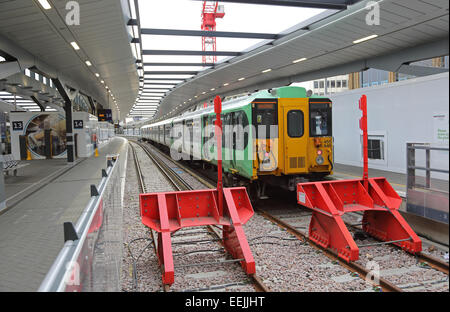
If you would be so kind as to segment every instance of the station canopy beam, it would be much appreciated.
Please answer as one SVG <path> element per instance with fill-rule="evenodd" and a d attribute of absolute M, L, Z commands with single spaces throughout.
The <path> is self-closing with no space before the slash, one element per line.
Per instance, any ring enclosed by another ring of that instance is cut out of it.
<path fill-rule="evenodd" d="M 167 63 L 163 62 L 159 63 L 153 63 L 149 62 L 151 63 L 143 63 L 144 66 L 200 66 L 205 67 L 212 66 L 216 65 L 213 63 L 194 63 L 196 62 L 190 63 Z"/>
<path fill-rule="evenodd" d="M 347 8 L 347 6 L 354 4 L 361 0 L 298 0 L 238 0 L 221 0 L 221 2 L 229 2 L 236 3 L 253 4 L 268 5 L 287 6 L 298 7 L 313 8 L 326 9 L 343 10 Z M 197 0 L 195 1 L 201 1 Z"/>
<path fill-rule="evenodd" d="M 42 112 L 46 111 L 45 110 L 45 108 L 35 96 L 30 96 L 30 97 L 33 101 L 33 102 L 37 104 Z"/>
<path fill-rule="evenodd" d="M 195 75 L 199 72 L 197 71 L 146 71 L 145 70 L 144 75 L 150 75 L 154 74 L 163 75 Z"/>
<path fill-rule="evenodd" d="M 183 36 L 189 36 L 212 37 L 239 38 L 256 39 L 269 39 L 274 40 L 280 38 L 281 36 L 277 34 L 261 33 L 239 32 L 215 31 L 190 30 L 168 29 L 156 29 L 144 28 L 140 30 L 142 35 L 160 35 Z"/>
<path fill-rule="evenodd" d="M 243 54 L 242 52 L 220 51 L 204 51 L 182 50 L 143 50 L 143 55 L 192 55 L 197 56 L 195 55 L 224 56 L 239 56 Z"/>

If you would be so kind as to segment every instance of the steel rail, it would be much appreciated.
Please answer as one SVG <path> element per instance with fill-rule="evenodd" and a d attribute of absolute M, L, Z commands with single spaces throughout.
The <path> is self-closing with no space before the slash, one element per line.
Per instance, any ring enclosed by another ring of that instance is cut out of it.
<path fill-rule="evenodd" d="M 316 244 L 310 240 L 305 233 L 299 230 L 276 217 L 266 211 L 257 208 L 258 213 L 270 221 L 287 230 L 296 237 L 303 241 L 308 242 L 312 246 L 319 250 L 322 250 L 325 254 L 325 255 L 334 260 L 339 262 L 343 266 L 350 270 L 350 271 L 357 272 L 359 277 L 363 279 L 371 272 L 362 266 L 354 262 L 346 262 L 339 258 L 336 252 L 328 248 L 324 248 Z M 380 286 L 384 291 L 393 292 L 403 292 L 403 290 L 388 281 L 383 278 L 379 277 L 379 285 L 374 284 L 374 286 Z"/>
<path fill-rule="evenodd" d="M 423 252 L 418 253 L 413 256 L 415 256 L 422 261 L 425 262 L 431 267 L 448 275 L 449 275 L 449 263 L 446 262 L 433 256 L 427 254 Z M 358 225 L 354 225 L 347 223 L 349 222 L 344 221 L 345 224 L 350 227 L 358 230 L 362 230 L 362 228 Z M 395 244 L 393 244 L 394 241 L 390 242 L 384 242 L 398 249 L 402 249 L 401 247 Z M 360 246 L 357 247 L 364 247 L 364 245 Z M 383 242 L 378 243 L 382 245 Z M 398 240 L 401 241 L 403 240 Z"/>
<path fill-rule="evenodd" d="M 177 190 L 192 190 L 193 188 L 186 182 L 171 168 L 155 155 L 151 153 L 149 148 L 145 145 L 136 141 L 130 140 L 135 143 L 142 148 L 151 159 L 157 164 L 158 168 L 169 180 Z M 163 153 L 157 150 L 160 155 L 175 164 L 187 173 L 209 188 L 216 188 L 213 184 L 205 180 L 205 179 L 184 166 L 176 162 Z M 270 290 L 256 274 L 252 274 L 251 277 L 256 291 L 263 292 L 269 292 Z M 215 236 L 221 240 L 217 241 L 222 245 L 223 245 L 221 241 L 222 239 L 221 235 L 215 231 L 214 227 L 210 226 L 207 226 L 208 230 Z M 169 285 L 163 285 L 165 292 L 169 291 L 170 287 Z M 177 185 L 177 180 L 180 184 Z M 165 173 L 170 172 L 168 175 Z"/>

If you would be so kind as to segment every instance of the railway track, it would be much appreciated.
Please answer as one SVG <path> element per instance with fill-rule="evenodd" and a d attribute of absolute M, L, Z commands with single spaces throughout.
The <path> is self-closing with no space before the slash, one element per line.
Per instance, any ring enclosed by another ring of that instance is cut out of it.
<path fill-rule="evenodd" d="M 394 273 L 385 277 L 379 276 L 379 286 L 383 291 L 396 292 L 401 292 L 410 289 L 418 289 L 423 290 L 424 285 L 431 285 L 435 284 L 442 285 L 448 284 L 448 263 L 422 252 L 415 255 L 408 254 L 395 245 L 377 241 L 372 238 L 361 238 L 364 240 L 356 240 L 360 248 L 360 260 L 353 262 L 346 262 L 338 258 L 336 253 L 332 250 L 323 248 L 308 240 L 308 227 L 311 214 L 309 210 L 300 208 L 295 205 L 286 204 L 282 206 L 277 209 L 272 205 L 270 210 L 265 207 L 259 207 L 257 211 L 276 224 L 290 232 L 297 237 L 306 241 L 311 245 L 321 250 L 328 256 L 359 275 L 362 279 L 369 275 L 374 267 L 367 265 L 369 261 L 376 260 L 382 263 L 385 267 L 381 268 L 381 276 L 383 271 Z M 351 224 L 356 220 L 343 220 L 352 233 L 362 230 L 360 225 Z M 406 283 L 400 278 L 396 278 L 397 274 L 402 274 L 405 280 L 409 273 L 413 279 L 418 274 L 423 274 L 424 278 L 420 277 L 415 279 L 415 282 Z M 436 270 L 443 274 L 433 273 L 432 277 L 428 277 L 427 269 Z M 388 262 L 393 262 L 394 266 L 385 266 Z"/>
<path fill-rule="evenodd" d="M 181 246 L 181 251 L 174 251 L 174 259 L 178 260 L 180 256 L 184 256 L 202 253 L 219 253 L 220 258 L 209 261 L 198 263 L 193 263 L 175 264 L 175 271 L 190 267 L 201 267 L 222 265 L 226 264 L 239 263 L 243 259 L 226 259 L 226 253 L 220 241 L 222 241 L 220 232 L 212 226 L 206 226 L 204 231 L 197 229 L 183 229 L 178 231 L 172 235 L 172 245 L 175 247 Z M 179 165 L 162 153 L 152 150 L 144 144 L 135 141 L 131 141 L 141 147 L 146 154 L 170 183 L 176 191 L 192 190 L 193 188 L 189 182 L 185 181 L 181 175 L 175 170 Z M 243 281 L 222 284 L 208 285 L 206 287 L 188 288 L 180 290 L 183 291 L 215 291 L 235 287 L 245 286 L 251 283 L 256 291 L 265 292 L 270 290 L 257 275 L 252 275 Z M 147 192 L 135 147 L 131 144 L 134 155 L 135 164 L 141 192 Z M 187 168 L 183 168 L 184 171 L 208 188 L 214 187 L 211 183 Z M 152 230 L 152 238 L 155 254 L 157 249 L 156 233 Z M 190 251 L 183 251 L 183 248 L 189 245 L 193 246 L 198 250 Z M 221 244 L 222 249 L 212 249 L 211 243 L 217 244 Z M 170 291 L 171 287 L 168 285 L 163 285 L 163 291 Z M 167 165 L 169 160 L 174 166 Z M 209 249 L 206 248 L 202 249 L 205 244 Z M 207 275 L 209 272 L 203 274 Z"/>
<path fill-rule="evenodd" d="M 363 279 L 371 273 L 371 270 L 365 267 L 364 263 L 355 263 L 357 262 L 348 263 L 338 258 L 336 253 L 333 250 L 325 249 L 309 241 L 307 233 L 307 226 L 301 229 L 297 228 L 285 220 L 271 213 L 262 204 L 255 209 L 256 212 L 279 227 L 286 230 L 301 241 L 306 243 L 313 248 L 322 252 L 331 260 L 337 263 L 349 271 L 352 272 L 353 276 L 358 276 Z M 203 174 L 197 174 L 194 169 L 186 167 L 178 162 L 174 162 L 170 157 L 153 147 L 152 150 L 167 161 L 173 163 L 175 168 L 178 168 L 200 180 L 204 186 L 211 188 L 215 188 L 215 182 L 210 179 Z M 441 271 L 447 275 L 447 282 L 448 280 L 448 264 L 434 257 L 421 252 L 420 254 L 416 255 L 418 261 L 425 263 L 431 268 Z M 408 288 L 407 286 L 403 288 L 399 287 L 398 283 L 390 281 L 384 277 L 379 277 L 378 283 L 372 282 L 373 286 L 382 290 L 383 291 L 396 292 L 400 292 Z M 255 288 L 261 290 L 268 290 L 263 283 L 258 283 L 258 277 L 254 277 Z M 295 202 L 295 209 L 299 210 Z M 357 230 L 357 226 L 352 226 Z M 210 231 L 214 231 L 213 227 Z M 347 225 L 351 226 L 348 222 Z M 257 284 L 263 284 L 260 286 Z"/>

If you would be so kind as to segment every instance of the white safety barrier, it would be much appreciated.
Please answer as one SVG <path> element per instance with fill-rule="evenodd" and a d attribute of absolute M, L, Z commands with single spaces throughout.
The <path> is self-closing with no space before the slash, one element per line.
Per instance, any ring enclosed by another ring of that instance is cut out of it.
<path fill-rule="evenodd" d="M 91 185 L 91 198 L 78 220 L 75 227 L 70 223 L 64 223 L 64 229 L 65 243 L 38 290 L 40 292 L 63 292 L 120 291 L 120 274 L 122 259 L 122 208 L 121 201 L 122 193 L 118 155 L 113 156 L 107 155 L 107 169 L 102 171 L 102 179 L 98 186 Z"/>

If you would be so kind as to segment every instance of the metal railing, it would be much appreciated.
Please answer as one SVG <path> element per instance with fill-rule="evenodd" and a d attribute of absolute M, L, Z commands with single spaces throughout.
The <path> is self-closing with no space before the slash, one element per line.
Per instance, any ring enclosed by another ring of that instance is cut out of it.
<path fill-rule="evenodd" d="M 449 169 L 435 168 L 431 168 L 431 151 L 449 152 L 449 147 L 434 146 L 424 143 L 407 143 L 407 211 L 411 213 L 449 224 L 448 216 L 449 212 L 449 201 L 448 180 L 433 180 L 431 176 L 432 172 L 444 174 L 449 174 Z M 416 163 L 417 159 L 416 154 L 417 150 L 425 150 L 425 166 L 418 166 Z M 425 176 L 418 175 L 415 171 L 425 171 Z M 425 183 L 418 183 L 422 181 Z M 448 153 L 447 160 L 448 162 Z"/>
<path fill-rule="evenodd" d="M 74 227 L 70 222 L 64 224 L 65 243 L 39 288 L 38 292 L 99 291 L 120 291 L 120 271 L 122 259 L 122 216 L 120 172 L 118 155 L 107 160 L 107 169 L 102 171 L 102 178 L 98 186 L 91 185 L 91 198 Z"/>

